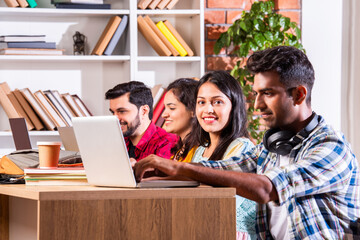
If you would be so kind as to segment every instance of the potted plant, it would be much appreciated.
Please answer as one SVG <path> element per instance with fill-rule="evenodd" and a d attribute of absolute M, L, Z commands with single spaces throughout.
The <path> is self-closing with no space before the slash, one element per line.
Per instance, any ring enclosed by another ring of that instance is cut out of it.
<path fill-rule="evenodd" d="M 271 0 L 269 1 L 261 1 L 253 3 L 250 12 L 243 11 L 241 17 L 232 24 L 227 31 L 221 34 L 214 47 L 214 51 L 217 55 L 223 47 L 233 47 L 232 54 L 236 55 L 240 59 L 232 69 L 231 73 L 240 83 L 243 90 L 244 94 L 248 100 L 248 130 L 252 139 L 258 143 L 262 141 L 263 131 L 260 131 L 260 119 L 254 113 L 254 100 L 252 97 L 252 85 L 254 80 L 254 76 L 250 74 L 246 67 L 246 61 L 251 52 L 282 45 L 293 46 L 303 50 L 303 46 L 300 42 L 301 32 L 296 23 L 290 21 L 290 18 L 282 16 L 274 11 L 274 2 Z"/>

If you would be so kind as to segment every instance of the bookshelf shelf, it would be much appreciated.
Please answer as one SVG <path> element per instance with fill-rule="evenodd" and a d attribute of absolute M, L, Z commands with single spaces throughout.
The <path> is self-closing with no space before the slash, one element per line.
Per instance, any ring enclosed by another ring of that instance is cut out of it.
<path fill-rule="evenodd" d="M 131 12 L 128 10 L 118 10 L 114 9 L 104 10 L 82 9 L 67 9 L 45 8 L 18 8 L 0 7 L 0 17 L 7 16 L 11 16 L 11 17 L 15 16 L 28 17 L 41 15 L 41 17 L 55 17 L 68 16 L 91 17 L 100 17 L 112 15 L 127 15 Z"/>
<path fill-rule="evenodd" d="M 202 14 L 200 10 L 138 10 L 137 13 L 139 15 L 156 15 L 160 16 L 173 15 L 182 15 L 188 17 L 189 17 Z"/>
<path fill-rule="evenodd" d="M 12 55 L 4 56 L 0 56 L 0 61 L 32 61 L 63 62 L 67 62 L 71 61 L 80 62 L 123 62 L 131 60 L 129 55 L 123 56 L 97 56 L 93 55 L 79 56 L 66 55 L 60 56 L 28 56 L 20 55 L 16 56 Z"/>
<path fill-rule="evenodd" d="M 59 135 L 58 131 L 29 131 L 29 136 L 59 136 Z M 12 135 L 11 131 L 0 131 L 0 137 L 11 137 Z"/>
<path fill-rule="evenodd" d="M 201 61 L 201 57 L 197 56 L 193 57 L 186 57 L 188 56 L 182 57 L 176 57 L 172 56 L 168 57 L 158 56 L 160 57 L 154 56 L 145 56 L 143 57 L 138 57 L 138 62 L 199 62 Z"/>
<path fill-rule="evenodd" d="M 36 0 L 38 7 L 34 8 L 7 8 L 5 2 L 0 0 L 0 35 L 12 35 L 27 34 L 46 35 L 46 42 L 56 42 L 56 49 L 64 49 L 66 55 L 58 56 L 0 55 L 0 82 L 7 82 L 11 90 L 28 88 L 32 91 L 43 90 L 57 90 L 61 93 L 69 93 L 78 95 L 94 115 L 108 115 L 108 103 L 104 99 L 105 92 L 119 83 L 136 80 L 142 81 L 150 87 L 160 83 L 165 87 L 171 82 L 178 78 L 185 77 L 193 77 L 200 78 L 204 73 L 204 0 L 181 0 L 170 10 L 143 10 L 137 9 L 137 0 L 105 0 L 112 5 L 110 10 L 76 9 L 55 9 L 50 0 Z M 138 30 L 137 17 L 141 15 L 149 15 L 153 21 L 168 20 L 179 33 L 194 52 L 194 57 L 161 57 L 156 53 Z M 113 56 L 98 56 L 90 55 L 109 20 L 114 15 L 125 15 L 129 17 L 127 27 L 115 49 Z M 0 105 L 0 157 L 14 149 L 8 118 Z M 73 36 L 77 30 L 86 36 L 86 56 L 73 56 Z M 30 131 L 30 137 L 33 144 L 37 141 L 60 141 L 57 131 Z"/>

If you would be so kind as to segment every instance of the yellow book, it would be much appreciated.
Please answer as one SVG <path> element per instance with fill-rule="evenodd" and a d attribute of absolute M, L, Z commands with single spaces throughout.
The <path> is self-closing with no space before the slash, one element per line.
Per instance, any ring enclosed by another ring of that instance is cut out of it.
<path fill-rule="evenodd" d="M 156 25 L 159 29 L 170 42 L 175 48 L 178 52 L 179 52 L 180 56 L 185 56 L 187 55 L 187 51 L 185 49 L 180 43 L 174 36 L 166 26 L 163 21 L 159 21 Z"/>

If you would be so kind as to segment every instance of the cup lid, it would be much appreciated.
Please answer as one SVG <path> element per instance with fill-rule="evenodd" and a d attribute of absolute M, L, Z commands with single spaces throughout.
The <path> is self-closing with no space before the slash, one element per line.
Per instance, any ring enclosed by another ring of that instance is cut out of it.
<path fill-rule="evenodd" d="M 41 141 L 37 142 L 38 147 L 40 145 L 61 145 L 61 142 L 56 142 L 44 141 Z"/>

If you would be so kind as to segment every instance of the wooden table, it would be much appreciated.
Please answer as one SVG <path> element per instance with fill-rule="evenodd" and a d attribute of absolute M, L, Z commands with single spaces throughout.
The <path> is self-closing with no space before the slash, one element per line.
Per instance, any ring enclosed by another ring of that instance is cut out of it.
<path fill-rule="evenodd" d="M 87 186 L 37 186 L 15 185 L 0 185 L 0 239 L 47 239 L 64 239 L 68 240 L 77 239 L 95 240 L 104 239 L 127 239 L 131 240 L 160 239 L 235 239 L 236 232 L 235 221 L 235 188 L 214 188 L 207 186 L 202 186 L 195 188 L 131 189 L 119 188 L 110 188 Z"/>

